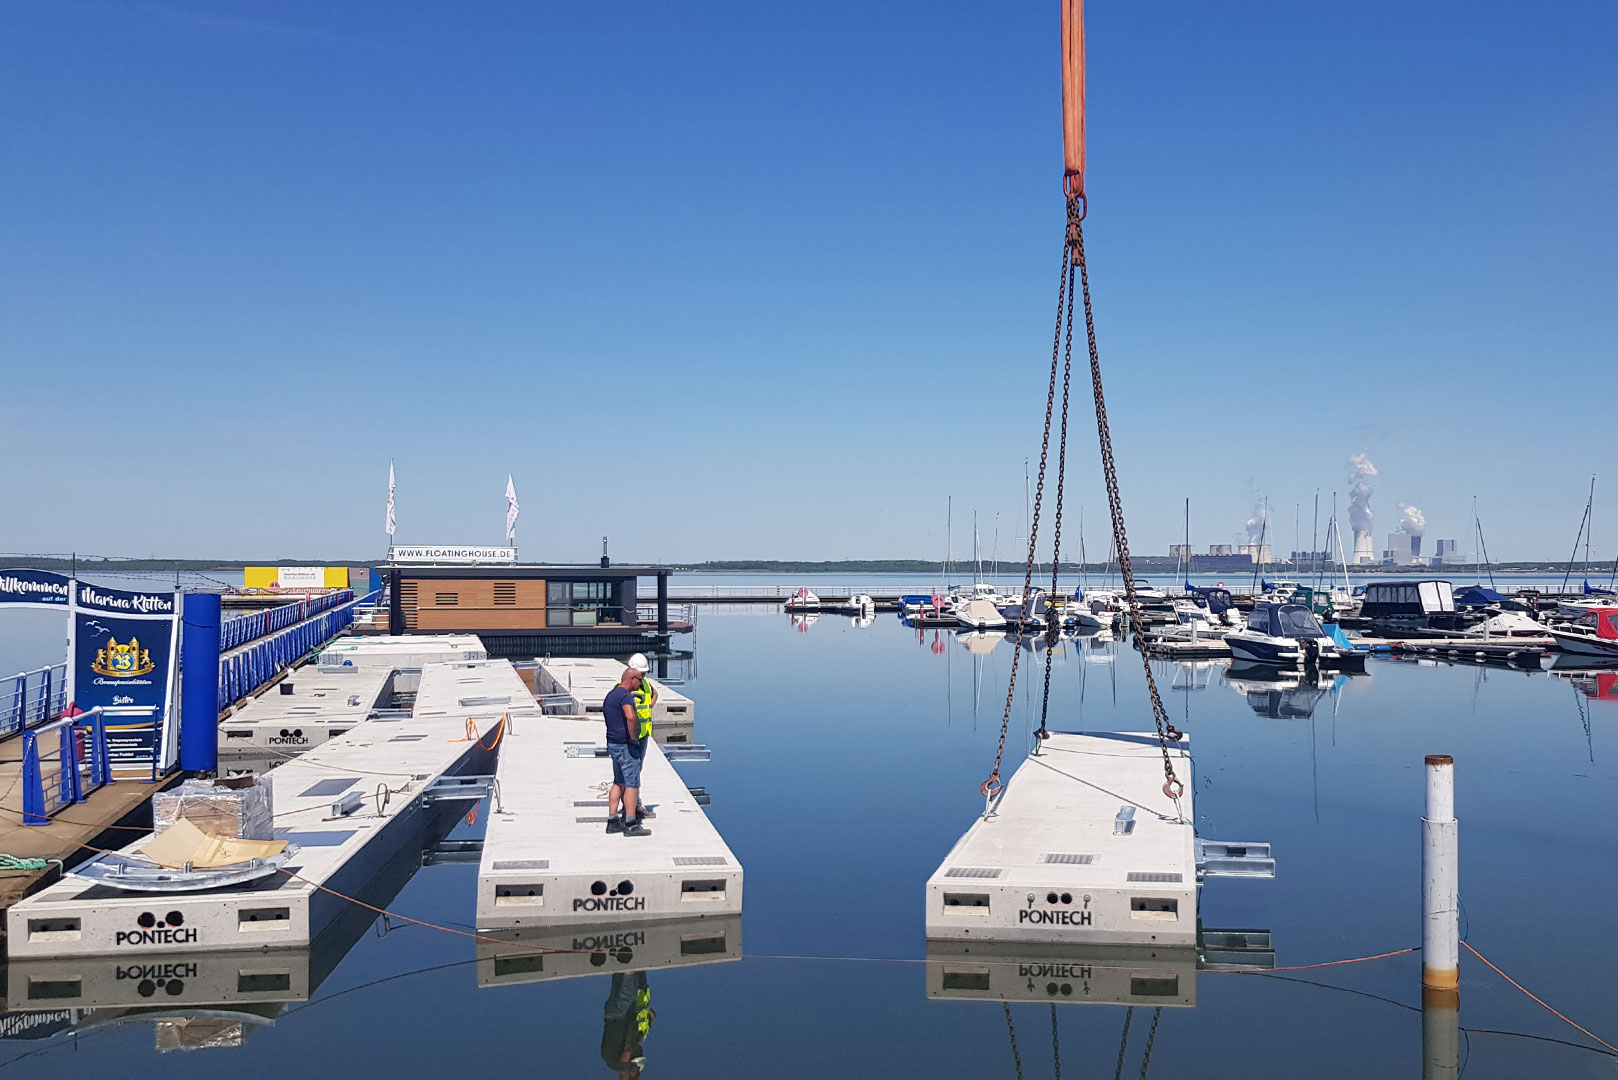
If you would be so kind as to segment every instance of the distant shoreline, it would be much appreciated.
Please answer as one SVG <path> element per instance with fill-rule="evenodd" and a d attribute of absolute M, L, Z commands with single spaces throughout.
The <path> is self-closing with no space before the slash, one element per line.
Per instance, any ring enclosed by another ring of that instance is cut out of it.
<path fill-rule="evenodd" d="M 275 559 L 256 560 L 140 559 L 121 560 L 53 557 L 12 555 L 0 557 L 0 568 L 32 569 L 68 573 L 76 568 L 79 573 L 239 571 L 248 566 L 339 566 L 376 568 L 380 560 L 341 560 Z M 817 561 L 762 560 L 727 560 L 687 564 L 645 564 L 666 567 L 679 574 L 808 574 L 827 573 L 872 574 L 890 573 L 943 575 L 947 571 L 941 562 L 922 560 L 839 560 Z M 1570 574 L 1582 578 L 1611 578 L 1614 563 L 1545 562 L 1502 563 L 1483 568 L 1482 573 L 1511 574 Z M 1386 575 L 1413 577 L 1473 576 L 1481 571 L 1473 563 L 1438 566 L 1349 566 L 1349 575 Z M 1135 556 L 1132 566 L 1144 577 L 1185 573 L 1174 560 L 1159 556 Z M 1260 569 L 1263 577 L 1285 577 L 1316 573 L 1315 565 L 1272 564 Z M 1063 563 L 1062 573 L 1106 574 L 1109 563 Z M 1190 570 L 1189 574 L 1253 574 L 1253 565 L 1236 565 Z M 1000 574 L 1022 571 L 1024 564 L 1013 559 L 1000 561 Z M 970 571 L 971 563 L 954 563 L 948 572 L 958 576 Z M 1342 573 L 1341 565 L 1333 562 L 1319 569 L 1326 576 Z M 1050 574 L 1050 563 L 1037 563 L 1035 573 Z"/>

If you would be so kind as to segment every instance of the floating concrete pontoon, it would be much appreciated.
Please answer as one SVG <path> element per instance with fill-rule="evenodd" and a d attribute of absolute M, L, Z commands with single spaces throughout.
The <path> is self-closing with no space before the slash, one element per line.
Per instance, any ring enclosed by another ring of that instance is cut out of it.
<path fill-rule="evenodd" d="M 428 664 L 487 658 L 485 647 L 477 636 L 468 634 L 414 635 L 363 635 L 340 638 L 319 652 L 317 663 L 322 666 L 376 667 L 393 670 L 420 668 Z"/>
<path fill-rule="evenodd" d="M 395 676 L 391 668 L 377 667 L 307 665 L 291 672 L 266 693 L 250 701 L 220 724 L 219 749 L 227 767 L 235 763 L 229 760 L 240 753 L 287 759 L 345 733 L 390 704 Z"/>
<path fill-rule="evenodd" d="M 928 939 L 1194 947 L 1197 940 L 1197 889 L 1204 872 L 1273 877 L 1268 845 L 1213 845 L 1194 836 L 1191 763 L 1185 740 L 1170 745 L 1168 753 L 1185 790 L 1178 807 L 1164 792 L 1163 755 L 1155 734 L 1054 734 L 1019 767 L 984 816 L 969 829 L 927 883 L 925 924 Z"/>
<path fill-rule="evenodd" d="M 501 807 L 490 814 L 479 871 L 476 925 L 484 929 L 632 922 L 740 914 L 743 871 L 655 740 L 648 745 L 643 765 L 643 794 L 657 815 L 646 823 L 653 835 L 638 838 L 605 833 L 607 796 L 613 770 L 604 750 L 599 719 L 548 717 L 515 725 L 503 739 L 498 777 Z"/>
<path fill-rule="evenodd" d="M 11 1016 L 23 1011 L 97 1010 L 74 1025 L 84 1029 L 112 1018 L 121 1023 L 151 1018 L 157 1025 L 160 1050 L 166 1037 L 182 1038 L 186 1033 L 174 1027 L 194 1018 L 228 1019 L 259 1026 L 273 1019 L 285 1003 L 307 1001 L 376 920 L 374 909 L 350 904 L 308 948 L 210 952 L 171 947 L 132 948 L 107 956 L 82 955 L 10 960 L 5 969 L 6 1010 Z M 386 908 L 422 864 L 422 851 L 439 841 L 458 820 L 457 812 L 397 846 L 388 864 L 355 895 L 367 904 Z"/>
<path fill-rule="evenodd" d="M 434 664 L 425 669 L 415 711 L 409 717 L 378 717 L 278 768 L 273 775 L 276 836 L 300 848 L 288 871 L 241 888 L 156 895 L 119 890 L 72 873 L 6 912 L 11 958 L 111 954 L 141 955 L 170 948 L 207 951 L 305 947 L 352 905 L 349 900 L 418 835 L 466 809 L 467 801 L 488 793 L 490 782 L 471 779 L 492 772 L 496 726 L 504 712 L 537 719 L 539 709 L 507 660 Z M 150 836 L 124 847 L 122 856 L 138 853 Z M 469 721 L 481 737 L 467 739 Z"/>
<path fill-rule="evenodd" d="M 635 971 L 650 971 L 740 960 L 742 956 L 740 916 L 717 916 L 664 922 L 598 925 L 542 930 L 505 930 L 484 936 L 477 942 L 477 977 L 479 987 L 506 985 Z"/>
<path fill-rule="evenodd" d="M 600 718 L 605 697 L 621 678 L 626 665 L 616 660 L 596 658 L 548 658 L 540 661 L 536 689 L 542 695 L 572 697 L 576 714 Z M 667 743 L 691 742 L 694 737 L 694 704 L 689 698 L 663 683 L 652 679 L 658 698 L 651 717 L 654 738 Z"/>

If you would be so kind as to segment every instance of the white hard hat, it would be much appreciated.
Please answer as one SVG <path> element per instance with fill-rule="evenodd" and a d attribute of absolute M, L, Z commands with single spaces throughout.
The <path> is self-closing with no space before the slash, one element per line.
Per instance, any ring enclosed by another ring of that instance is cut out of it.
<path fill-rule="evenodd" d="M 644 654 L 640 653 L 636 653 L 631 656 L 628 661 L 628 666 L 633 669 L 645 673 L 650 671 L 650 665 Z"/>

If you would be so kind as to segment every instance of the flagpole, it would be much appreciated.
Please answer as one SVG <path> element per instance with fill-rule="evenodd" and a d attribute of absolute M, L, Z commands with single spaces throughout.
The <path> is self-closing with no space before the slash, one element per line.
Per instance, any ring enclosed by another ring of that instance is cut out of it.
<path fill-rule="evenodd" d="M 385 531 L 387 538 L 385 543 L 384 562 L 391 556 L 392 539 L 396 530 L 395 509 L 395 471 L 393 459 L 390 460 L 386 506 Z"/>

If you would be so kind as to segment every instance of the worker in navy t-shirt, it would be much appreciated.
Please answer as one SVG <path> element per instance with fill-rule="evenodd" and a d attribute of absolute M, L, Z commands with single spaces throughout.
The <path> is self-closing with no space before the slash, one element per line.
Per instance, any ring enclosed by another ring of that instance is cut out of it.
<path fill-rule="evenodd" d="M 642 673 L 626 666 L 618 685 L 607 694 L 603 707 L 608 752 L 613 764 L 613 782 L 609 792 L 607 834 L 621 833 L 627 836 L 647 836 L 651 832 L 641 823 L 639 801 L 641 763 L 645 753 L 645 741 L 640 738 L 640 724 L 635 705 L 634 692 L 641 685 Z"/>

